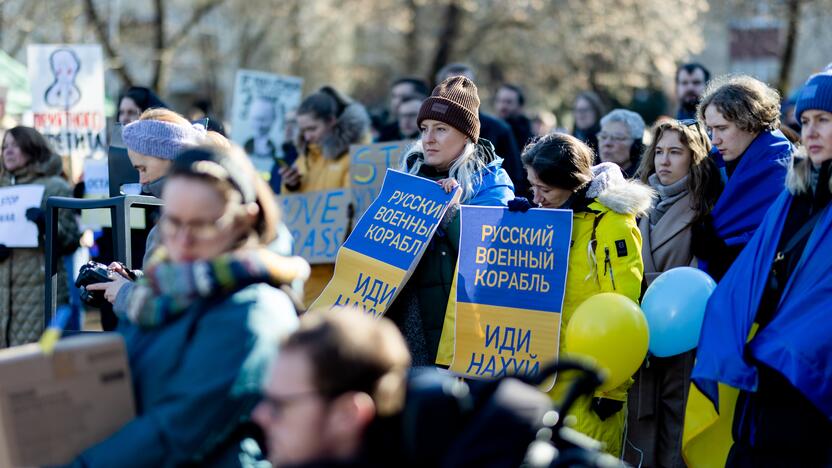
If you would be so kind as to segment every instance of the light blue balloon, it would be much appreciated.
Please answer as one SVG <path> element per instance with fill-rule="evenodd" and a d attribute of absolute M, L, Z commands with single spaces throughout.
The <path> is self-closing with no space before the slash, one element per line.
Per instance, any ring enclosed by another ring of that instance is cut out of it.
<path fill-rule="evenodd" d="M 644 295 L 641 306 L 648 323 L 649 333 L 649 349 L 652 354 L 659 357 L 666 357 L 680 354 L 695 348 L 698 343 L 708 299 L 716 287 L 714 280 L 701 270 L 689 267 L 678 267 L 665 272 L 655 279 Z"/>

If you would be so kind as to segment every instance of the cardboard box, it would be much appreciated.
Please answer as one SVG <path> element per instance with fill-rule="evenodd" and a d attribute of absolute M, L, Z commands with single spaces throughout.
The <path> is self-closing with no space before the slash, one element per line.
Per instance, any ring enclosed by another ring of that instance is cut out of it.
<path fill-rule="evenodd" d="M 0 351 L 0 467 L 38 466 L 68 463 L 84 450 L 114 433 L 134 417 L 135 409 L 129 368 L 124 342 L 120 335 L 111 333 L 95 333 L 66 338 L 58 342 L 52 355 L 44 355 L 36 343 Z"/>

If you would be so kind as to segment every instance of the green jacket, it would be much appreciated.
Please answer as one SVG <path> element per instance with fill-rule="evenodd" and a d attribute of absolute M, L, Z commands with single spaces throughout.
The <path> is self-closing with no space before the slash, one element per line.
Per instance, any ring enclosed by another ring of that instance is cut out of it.
<path fill-rule="evenodd" d="M 43 330 L 44 318 L 45 258 L 43 244 L 43 235 L 38 248 L 11 248 L 11 256 L 4 261 L 0 261 L 0 348 L 15 346 L 36 341 Z M 72 197 L 71 189 L 68 183 L 61 177 L 62 163 L 60 156 L 54 154 L 44 162 L 30 164 L 12 173 L 0 168 L 0 187 L 8 187 L 18 185 L 43 185 L 45 188 L 40 208 L 45 210 L 46 200 L 51 196 Z M 74 212 L 65 209 L 59 210 L 57 248 L 62 254 L 70 253 L 77 248 L 80 235 Z M 62 263 L 58 264 L 58 304 L 68 302 L 67 279 Z"/>

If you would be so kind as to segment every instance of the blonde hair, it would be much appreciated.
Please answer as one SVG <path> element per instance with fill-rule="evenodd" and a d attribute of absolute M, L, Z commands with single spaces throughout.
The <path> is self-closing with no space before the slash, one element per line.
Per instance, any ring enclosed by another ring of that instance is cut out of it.
<path fill-rule="evenodd" d="M 812 163 L 807 154 L 805 147 L 799 147 L 793 154 L 788 167 L 785 184 L 789 192 L 793 195 L 797 195 L 810 193 L 812 190 L 811 184 L 812 180 Z M 832 176 L 827 182 L 830 191 L 832 191 Z M 824 182 L 819 180 L 818 184 Z"/>
<path fill-rule="evenodd" d="M 482 183 L 482 171 L 486 169 L 486 164 L 483 162 L 484 158 L 480 157 L 480 146 L 467 140 L 462 152 L 453 162 L 449 170 L 449 178 L 455 179 L 459 184 L 462 191 L 460 203 L 463 204 L 471 200 L 476 194 L 476 188 Z M 417 174 L 424 163 L 424 148 L 420 138 L 408 149 L 402 160 L 401 170 L 410 174 Z"/>

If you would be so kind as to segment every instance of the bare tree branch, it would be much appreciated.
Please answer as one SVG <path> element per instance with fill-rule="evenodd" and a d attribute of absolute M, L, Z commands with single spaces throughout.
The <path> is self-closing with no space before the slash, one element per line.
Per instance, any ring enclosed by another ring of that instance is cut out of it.
<path fill-rule="evenodd" d="M 225 0 L 209 0 L 196 8 L 189 19 L 178 31 L 171 35 L 169 40 L 167 42 L 167 49 L 176 49 L 187 36 L 190 32 L 192 28 L 196 26 L 202 19 L 205 16 L 213 10 L 221 5 Z"/>
<path fill-rule="evenodd" d="M 134 82 L 123 61 L 116 51 L 108 35 L 106 26 L 100 18 L 92 0 L 84 0 L 84 8 L 88 22 L 92 25 L 98 39 L 102 45 L 107 56 L 111 61 L 111 66 L 118 75 L 124 87 L 128 87 L 132 86 Z"/>

